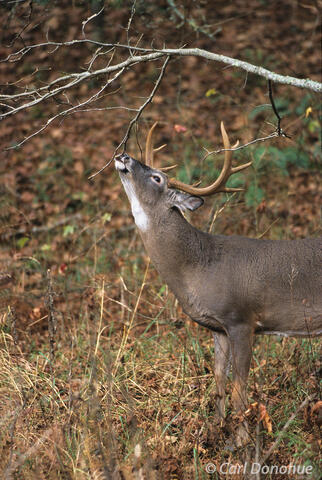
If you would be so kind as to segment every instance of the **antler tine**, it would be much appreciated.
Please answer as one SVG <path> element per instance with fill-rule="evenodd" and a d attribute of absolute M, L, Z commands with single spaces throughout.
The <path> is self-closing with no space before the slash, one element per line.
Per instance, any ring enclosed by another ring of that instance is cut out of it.
<path fill-rule="evenodd" d="M 153 143 L 153 132 L 158 123 L 159 122 L 155 122 L 150 129 L 148 133 L 147 138 L 145 152 L 145 164 L 153 168 L 153 165 L 154 153 L 159 151 L 164 148 L 167 145 L 165 144 L 157 148 L 154 148 Z"/>
<path fill-rule="evenodd" d="M 196 186 L 188 185 L 175 179 L 169 179 L 169 186 L 173 187 L 194 195 L 202 196 L 206 196 L 221 192 L 235 192 L 244 190 L 239 188 L 226 187 L 225 185 L 228 179 L 232 174 L 242 170 L 250 166 L 253 163 L 251 162 L 236 167 L 232 167 L 232 152 L 230 142 L 226 131 L 223 122 L 221 122 L 221 130 L 225 151 L 224 164 L 220 174 L 218 178 L 210 185 L 206 187 L 197 188 Z M 237 147 L 239 142 L 237 142 L 233 148 Z"/>
<path fill-rule="evenodd" d="M 163 172 L 167 172 L 174 169 L 179 165 L 175 164 L 167 167 L 161 167 L 157 169 Z"/>
<path fill-rule="evenodd" d="M 150 129 L 147 136 L 145 152 L 145 161 L 146 165 L 151 166 L 153 166 L 153 144 L 152 142 L 153 132 L 158 122 L 155 122 Z"/>

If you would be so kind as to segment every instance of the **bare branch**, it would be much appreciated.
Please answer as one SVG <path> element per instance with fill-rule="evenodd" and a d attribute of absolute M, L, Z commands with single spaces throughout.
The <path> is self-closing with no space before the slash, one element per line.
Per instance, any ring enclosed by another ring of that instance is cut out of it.
<path fill-rule="evenodd" d="M 246 71 L 273 81 L 275 83 L 285 84 L 318 92 L 322 92 L 322 83 L 309 79 L 299 79 L 295 77 L 282 75 L 271 71 L 259 66 L 237 59 L 198 48 L 160 49 L 152 49 L 112 43 L 105 43 L 96 41 L 89 39 L 81 39 L 67 42 L 48 42 L 36 45 L 27 46 L 16 52 L 9 55 L 1 61 L 17 61 L 11 59 L 18 56 L 18 60 L 32 49 L 49 46 L 62 47 L 70 46 L 82 43 L 87 43 L 105 47 L 112 47 L 140 52 L 144 55 L 131 58 L 131 60 L 142 62 L 167 56 L 173 57 L 180 56 L 194 56 L 217 62 L 223 63 Z M 101 73 L 105 73 L 104 68 Z"/>
<path fill-rule="evenodd" d="M 275 83 L 285 84 L 312 90 L 316 92 L 322 92 L 322 83 L 308 79 L 299 79 L 294 77 L 281 75 L 270 71 L 262 67 L 251 64 L 247 62 L 236 59 L 197 48 L 185 48 L 183 49 L 163 49 L 162 52 L 171 56 L 195 56 L 207 59 L 207 60 L 221 62 L 241 69 L 254 74 L 271 80 Z"/>
<path fill-rule="evenodd" d="M 221 153 L 227 151 L 233 151 L 240 150 L 251 145 L 259 142 L 263 142 L 269 140 L 273 138 L 283 136 L 281 137 L 291 138 L 287 133 L 282 130 L 281 126 L 281 122 L 282 118 L 280 116 L 274 101 L 272 89 L 272 84 L 269 79 L 268 86 L 269 96 L 272 108 L 274 113 L 277 118 L 277 123 L 276 130 L 272 133 L 265 137 L 258 138 L 246 143 L 247 144 L 237 146 L 230 149 L 221 149 L 214 151 L 209 152 L 206 148 L 207 153 L 205 157 L 201 160 L 203 161 L 211 155 Z"/>
<path fill-rule="evenodd" d="M 149 103 L 151 103 L 156 92 L 160 84 L 165 72 L 165 70 L 170 59 L 170 57 L 167 57 L 161 69 L 160 75 L 159 76 L 157 80 L 151 93 L 147 99 L 142 105 L 139 109 L 136 115 L 131 121 L 125 136 L 120 144 L 117 148 L 117 151 L 123 144 L 124 146 L 124 151 L 126 148 L 126 144 L 128 140 L 131 130 L 134 124 L 137 122 L 143 111 Z"/>
<path fill-rule="evenodd" d="M 85 28 L 88 22 L 89 22 L 101 14 L 104 10 L 105 6 L 103 6 L 100 10 L 89 17 L 84 21 L 82 23 L 82 33 L 84 39 L 85 37 Z"/>
<path fill-rule="evenodd" d="M 132 127 L 137 122 L 143 111 L 149 103 L 151 103 L 164 75 L 166 67 L 171 57 L 167 57 L 163 65 L 159 76 L 149 96 L 145 102 L 141 106 L 138 110 L 136 115 L 130 122 L 128 128 L 124 137 L 121 142 L 116 148 L 110 160 L 98 171 L 94 174 L 89 177 L 89 180 L 91 180 L 104 170 L 110 165 L 118 150 L 123 146 L 125 151 L 127 141 L 128 141 Z"/>
<path fill-rule="evenodd" d="M 65 116 L 94 101 L 98 99 L 101 93 L 114 81 L 123 73 L 124 69 L 121 69 L 114 77 L 103 85 L 99 90 L 99 91 L 83 102 L 67 109 L 59 113 L 48 119 L 46 123 L 40 128 L 36 131 L 26 137 L 19 143 L 7 148 L 6 150 L 14 149 L 21 146 L 30 139 L 43 131 L 55 120 L 60 117 Z"/>
<path fill-rule="evenodd" d="M 150 55 L 142 56 L 130 57 L 121 63 L 91 72 L 87 71 L 75 74 L 70 74 L 56 79 L 44 87 L 37 89 L 10 96 L 11 95 L 0 95 L 0 101 L 9 100 L 15 100 L 22 97 L 38 96 L 34 99 L 0 115 L 0 120 L 17 113 L 22 110 L 24 110 L 36 105 L 65 91 L 77 85 L 85 80 L 117 71 L 119 70 L 123 72 L 125 67 L 144 61 L 150 61 L 161 57 L 159 54 L 148 54 Z M 60 86 L 53 89 L 52 88 L 55 84 L 63 82 L 67 82 Z"/>
<path fill-rule="evenodd" d="M 229 149 L 220 149 L 212 151 L 209 151 L 204 147 L 207 153 L 203 158 L 202 161 L 203 161 L 211 155 L 215 155 L 227 151 L 235 151 L 243 149 L 251 145 L 259 142 L 263 142 L 277 137 L 280 136 L 277 131 L 274 132 L 265 137 L 261 137 L 248 142 L 242 145 Z"/>
<path fill-rule="evenodd" d="M 126 33 L 127 41 L 128 46 L 130 47 L 130 40 L 129 33 L 132 22 L 136 12 L 136 0 L 134 0 L 131 8 L 131 12 L 126 29 Z M 131 49 L 129 51 L 131 56 L 133 56 Z"/>
<path fill-rule="evenodd" d="M 0 94 L 0 105 L 1 109 L 0 120 L 3 120 L 20 112 L 31 108 L 50 99 L 57 101 L 58 95 L 65 95 L 67 99 L 68 90 L 73 90 L 81 84 L 95 78 L 117 73 L 112 80 L 107 81 L 99 91 L 83 102 L 73 106 L 53 115 L 36 131 L 25 138 L 13 148 L 23 145 L 28 140 L 45 130 L 53 121 L 81 110 L 86 111 L 91 110 L 84 107 L 100 98 L 103 91 L 128 68 L 144 62 L 156 61 L 165 57 L 164 63 L 160 76 L 147 100 L 138 109 L 127 109 L 136 112 L 122 141 L 113 154 L 123 146 L 125 147 L 133 126 L 137 121 L 146 107 L 152 100 L 156 90 L 162 80 L 164 71 L 169 60 L 174 57 L 187 56 L 193 56 L 203 58 L 209 61 L 221 62 L 266 78 L 271 82 L 286 84 L 309 89 L 318 92 L 322 92 L 322 84 L 310 79 L 299 79 L 278 74 L 258 66 L 236 59 L 197 48 L 160 49 L 144 48 L 130 45 L 129 31 L 135 14 L 136 0 L 133 0 L 131 15 L 126 29 L 128 44 L 103 43 L 86 38 L 72 40 L 65 42 L 55 42 L 49 41 L 33 45 L 27 45 L 6 57 L 1 62 L 15 62 L 20 60 L 29 52 L 35 49 L 50 49 L 48 56 L 60 48 L 72 48 L 81 44 L 97 47 L 88 63 L 88 68 L 84 71 L 61 75 L 42 86 L 38 86 L 21 91 L 21 79 L 9 86 L 15 89 L 12 94 Z M 100 55 L 108 55 L 108 64 L 103 68 L 93 69 L 95 61 Z M 128 57 L 112 66 L 115 50 L 125 50 Z M 84 37 L 86 24 L 103 12 L 103 8 L 100 11 L 89 17 L 84 21 L 82 31 Z M 246 145 L 273 138 L 277 135 L 273 133 L 267 137 L 254 140 Z M 277 113 L 278 122 L 277 133 L 286 136 L 280 127 L 281 119 Z M 277 112 L 272 95 L 271 86 L 268 88 L 273 110 Z M 118 108 L 107 106 L 103 109 Z"/>

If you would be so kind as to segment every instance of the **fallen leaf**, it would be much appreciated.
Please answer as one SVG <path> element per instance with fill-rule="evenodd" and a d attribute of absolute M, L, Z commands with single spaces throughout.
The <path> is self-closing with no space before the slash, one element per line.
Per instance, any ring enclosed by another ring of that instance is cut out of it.
<path fill-rule="evenodd" d="M 207 98 L 211 96 L 216 95 L 218 93 L 215 88 L 212 88 L 208 90 L 207 91 L 205 95 Z"/>
<path fill-rule="evenodd" d="M 183 133 L 187 131 L 187 128 L 179 124 L 175 124 L 174 127 L 175 132 L 178 133 Z"/>
<path fill-rule="evenodd" d="M 307 108 L 305 114 L 305 118 L 309 118 L 308 117 L 312 112 L 313 110 L 311 106 Z"/>
<path fill-rule="evenodd" d="M 311 416 L 312 422 L 318 424 L 316 425 L 321 426 L 322 424 L 322 401 L 319 401 L 315 403 L 311 410 Z"/>
<path fill-rule="evenodd" d="M 262 421 L 264 426 L 269 433 L 272 433 L 272 423 L 265 406 L 264 404 L 260 403 L 259 406 L 259 422 Z"/>

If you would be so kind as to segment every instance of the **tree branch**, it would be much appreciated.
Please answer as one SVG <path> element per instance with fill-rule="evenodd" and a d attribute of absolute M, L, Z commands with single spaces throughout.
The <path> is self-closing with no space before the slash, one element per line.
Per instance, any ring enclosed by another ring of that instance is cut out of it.
<path fill-rule="evenodd" d="M 226 64 L 246 71 L 273 81 L 275 83 L 290 85 L 297 87 L 311 90 L 317 92 L 322 92 L 322 83 L 309 79 L 299 79 L 295 77 L 282 75 L 271 71 L 259 66 L 237 59 L 198 48 L 160 49 L 152 49 L 112 43 L 103 43 L 88 39 L 82 39 L 66 42 L 48 42 L 36 45 L 27 46 L 16 52 L 7 56 L 2 62 L 7 61 L 16 61 L 10 58 L 18 56 L 20 61 L 20 58 L 32 49 L 49 46 L 54 46 L 58 48 L 75 45 L 81 43 L 87 43 L 105 47 L 124 49 L 143 53 L 144 55 L 127 59 L 127 65 L 133 61 L 142 62 L 167 56 L 173 57 L 180 56 L 194 56 L 204 58 L 208 60 Z M 106 73 L 104 68 L 98 74 Z"/>
<path fill-rule="evenodd" d="M 63 117 L 81 109 L 84 106 L 90 103 L 99 98 L 100 94 L 114 81 L 122 74 L 124 69 L 121 69 L 113 78 L 105 83 L 99 90 L 99 91 L 83 102 L 66 109 L 60 112 L 52 117 L 48 119 L 46 123 L 36 131 L 31 134 L 18 143 L 12 146 L 7 148 L 6 150 L 17 148 L 23 145 L 27 141 L 38 134 L 45 130 L 53 121 L 60 117 Z"/>
<path fill-rule="evenodd" d="M 149 96 L 145 102 L 141 106 L 138 110 L 134 118 L 130 122 L 126 134 L 121 142 L 116 148 L 110 160 L 98 171 L 94 174 L 89 177 L 90 181 L 110 165 L 115 156 L 117 151 L 123 146 L 125 151 L 127 141 L 128 141 L 132 127 L 137 122 L 143 111 L 149 103 L 151 103 L 156 92 L 160 84 L 165 72 L 165 70 L 170 59 L 170 57 L 167 57 L 163 65 L 159 76 Z"/>
<path fill-rule="evenodd" d="M 49 41 L 42 43 L 27 46 L 1 60 L 1 62 L 16 62 L 20 60 L 29 52 L 35 49 L 50 48 L 49 56 L 59 48 L 70 48 L 82 44 L 93 45 L 97 47 L 90 61 L 87 70 L 79 72 L 62 75 L 51 81 L 47 85 L 31 88 L 25 87 L 25 91 L 20 91 L 19 81 L 9 86 L 13 93 L 0 95 L 0 121 L 31 108 L 50 99 L 54 99 L 58 96 L 66 93 L 83 83 L 98 77 L 108 76 L 114 72 L 114 76 L 111 80 L 107 80 L 100 90 L 85 101 L 75 106 L 71 106 L 47 119 L 46 123 L 36 131 L 28 136 L 11 148 L 19 147 L 28 140 L 46 129 L 55 119 L 63 117 L 77 111 L 100 98 L 100 93 L 108 87 L 129 68 L 141 63 L 165 59 L 161 74 L 147 100 L 139 107 L 135 109 L 136 115 L 130 123 L 126 134 L 118 148 L 126 144 L 133 126 L 137 121 L 143 111 L 151 101 L 155 92 L 162 80 L 164 71 L 169 60 L 176 57 L 189 56 L 198 57 L 232 66 L 265 78 L 276 83 L 284 84 L 307 89 L 322 93 L 322 84 L 311 79 L 300 79 L 275 73 L 264 68 L 253 64 L 198 48 L 158 49 L 111 43 L 105 43 L 85 38 L 64 42 L 55 42 Z M 107 65 L 103 68 L 92 70 L 95 61 L 98 55 L 110 55 Z M 116 49 L 126 51 L 128 55 L 126 59 L 115 64 L 111 65 Z M 101 11 L 89 18 L 83 23 L 83 33 L 85 36 L 85 25 L 93 18 L 101 13 Z M 135 13 L 135 2 L 133 3 L 132 17 Z M 118 107 L 107 106 L 106 109 Z M 105 52 L 101 52 L 105 48 L 109 49 Z M 279 127 L 277 134 L 281 134 Z"/>
<path fill-rule="evenodd" d="M 34 99 L 0 115 L 0 120 L 17 113 L 22 110 L 25 110 L 61 93 L 75 86 L 83 81 L 102 75 L 106 75 L 119 70 L 123 70 L 127 67 L 137 63 L 149 61 L 157 59 L 163 56 L 158 53 L 142 56 L 130 57 L 118 64 L 106 67 L 92 72 L 88 71 L 84 72 L 65 75 L 56 79 L 45 86 L 34 90 L 12 95 L 0 95 L 0 101 L 16 100 L 20 98 L 36 97 Z M 53 89 L 51 88 L 58 83 L 67 82 L 62 85 Z"/>

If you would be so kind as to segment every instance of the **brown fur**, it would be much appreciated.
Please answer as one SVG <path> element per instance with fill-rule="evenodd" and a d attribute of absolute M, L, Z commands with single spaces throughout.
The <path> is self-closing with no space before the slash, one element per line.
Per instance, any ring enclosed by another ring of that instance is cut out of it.
<path fill-rule="evenodd" d="M 180 210 L 194 210 L 203 203 L 201 199 L 168 187 L 166 175 L 142 164 L 126 155 L 117 164 L 124 187 L 130 184 L 142 209 L 148 220 L 148 226 L 145 231 L 140 231 L 146 249 L 157 270 L 178 299 L 185 312 L 195 321 L 211 330 L 215 338 L 215 375 L 218 391 L 218 413 L 223 418 L 225 413 L 225 385 L 230 356 L 232 360 L 233 382 L 232 400 L 236 411 L 244 411 L 247 405 L 246 387 L 251 359 L 254 334 L 275 334 L 289 336 L 316 336 L 322 334 L 322 237 L 292 241 L 276 240 L 259 240 L 236 236 L 210 235 L 197 229 L 187 222 Z M 246 429 L 241 428 L 239 442 L 244 442 Z M 155 182 L 154 175 L 159 176 L 160 183 Z"/>

